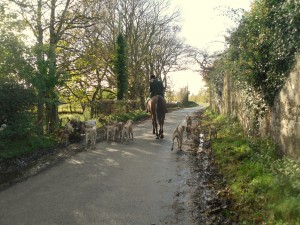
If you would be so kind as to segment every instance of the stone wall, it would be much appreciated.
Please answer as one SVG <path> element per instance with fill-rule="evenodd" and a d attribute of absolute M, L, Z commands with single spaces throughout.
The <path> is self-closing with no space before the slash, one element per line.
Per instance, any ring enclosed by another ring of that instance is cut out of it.
<path fill-rule="evenodd" d="M 281 145 L 284 152 L 300 160 L 300 58 L 299 56 L 296 65 L 294 69 L 290 74 L 283 88 L 277 97 L 272 108 L 271 113 L 270 130 L 270 134 L 273 140 L 277 140 Z"/>
<path fill-rule="evenodd" d="M 225 75 L 224 80 L 223 93 L 221 101 L 218 104 L 219 111 L 223 114 L 232 114 L 238 117 L 245 131 L 249 132 L 250 136 L 254 134 L 264 137 L 269 137 L 279 144 L 283 152 L 291 156 L 300 161 L 300 56 L 299 56 L 295 67 L 290 74 L 286 81 L 286 82 L 281 91 L 274 101 L 274 106 L 266 110 L 261 117 L 259 110 L 246 104 L 249 97 L 249 92 L 237 87 L 229 75 Z M 250 96 L 255 99 L 256 95 Z"/>

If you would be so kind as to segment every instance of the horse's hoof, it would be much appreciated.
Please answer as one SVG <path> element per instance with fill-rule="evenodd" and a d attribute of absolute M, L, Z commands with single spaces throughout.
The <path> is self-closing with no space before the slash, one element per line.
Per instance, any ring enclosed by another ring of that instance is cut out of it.
<path fill-rule="evenodd" d="M 163 139 L 164 137 L 164 135 L 160 135 L 160 138 Z"/>
<path fill-rule="evenodd" d="M 159 138 L 157 135 L 156 139 L 160 139 Z"/>

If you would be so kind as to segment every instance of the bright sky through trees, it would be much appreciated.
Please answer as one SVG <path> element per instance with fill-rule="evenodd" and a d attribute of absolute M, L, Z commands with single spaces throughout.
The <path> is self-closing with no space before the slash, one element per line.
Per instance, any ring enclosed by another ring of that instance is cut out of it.
<path fill-rule="evenodd" d="M 189 45 L 202 49 L 207 49 L 211 52 L 224 49 L 224 35 L 226 34 L 226 30 L 235 25 L 229 18 L 222 14 L 231 8 L 236 9 L 241 8 L 247 11 L 250 9 L 251 0 L 170 0 L 172 6 L 180 8 L 183 21 L 182 22 L 182 35 L 186 40 Z M 179 71 L 181 72 L 171 73 L 175 91 L 187 85 L 191 93 L 197 94 L 200 88 L 204 86 L 200 75 L 191 71 Z"/>

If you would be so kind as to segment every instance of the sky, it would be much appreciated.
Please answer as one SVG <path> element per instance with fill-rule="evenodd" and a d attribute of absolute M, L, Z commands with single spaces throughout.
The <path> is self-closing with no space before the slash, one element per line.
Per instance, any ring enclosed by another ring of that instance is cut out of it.
<path fill-rule="evenodd" d="M 249 12 L 250 8 L 251 0 L 170 0 L 172 8 L 179 7 L 181 12 L 182 22 L 182 27 L 181 36 L 185 38 L 187 44 L 202 49 L 206 49 L 210 52 L 224 49 L 224 35 L 226 34 L 226 30 L 234 25 L 229 18 L 222 16 L 222 12 L 228 7 L 236 9 L 241 8 Z M 176 92 L 181 88 L 187 86 L 191 94 L 197 94 L 201 88 L 205 87 L 205 84 L 202 80 L 199 74 L 190 70 L 185 71 L 175 72 L 167 74 L 172 78 L 173 88 Z"/>

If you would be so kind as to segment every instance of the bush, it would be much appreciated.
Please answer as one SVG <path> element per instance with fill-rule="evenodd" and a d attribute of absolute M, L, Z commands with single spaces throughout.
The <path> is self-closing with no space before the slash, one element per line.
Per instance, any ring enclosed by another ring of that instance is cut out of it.
<path fill-rule="evenodd" d="M 8 159 L 21 156 L 25 154 L 47 148 L 53 147 L 55 143 L 54 139 L 47 137 L 37 135 L 35 124 L 36 118 L 32 112 L 35 106 L 36 98 L 33 90 L 17 83 L 10 82 L 4 81 L 0 85 L 0 124 L 6 124 L 7 126 L 4 130 L 0 132 L 0 158 Z"/>
<path fill-rule="evenodd" d="M 32 89 L 26 87 L 16 83 L 12 83 L 1 81 L 5 83 L 0 83 L 0 122 L 1 124 L 5 123 L 9 123 L 13 124 L 16 116 L 17 118 L 19 113 L 20 114 L 34 107 L 34 105 L 36 101 L 35 95 Z"/>

